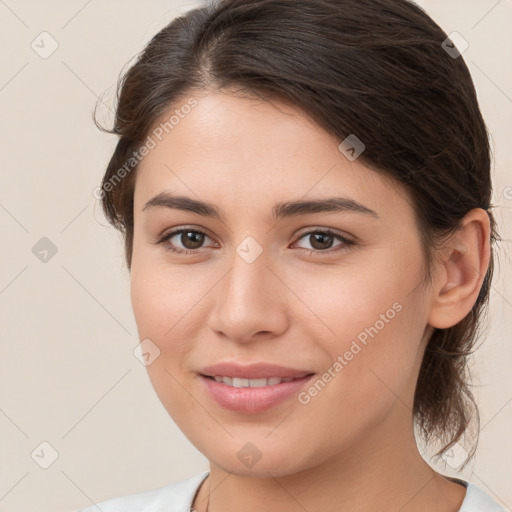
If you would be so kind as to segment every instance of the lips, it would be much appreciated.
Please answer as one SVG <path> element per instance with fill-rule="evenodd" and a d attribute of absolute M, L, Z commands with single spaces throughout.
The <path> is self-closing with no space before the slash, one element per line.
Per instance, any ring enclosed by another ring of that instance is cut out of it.
<path fill-rule="evenodd" d="M 225 362 L 203 368 L 199 374 L 204 389 L 215 402 L 222 407 L 238 413 L 247 414 L 255 414 L 262 413 L 290 399 L 311 381 L 315 374 L 307 371 L 265 363 L 255 363 L 243 366 L 238 364 Z"/>
<path fill-rule="evenodd" d="M 226 377 L 244 379 L 269 379 L 274 377 L 282 379 L 299 379 L 311 374 L 313 372 L 267 363 L 255 363 L 248 365 L 241 365 L 236 363 L 224 362 L 203 368 L 199 373 L 204 376 L 211 377 Z"/>
<path fill-rule="evenodd" d="M 242 388 L 243 387 L 260 387 L 271 386 L 279 384 L 283 382 L 289 382 L 296 379 L 290 378 L 271 377 L 267 379 L 263 378 L 251 379 L 237 378 L 239 377 L 214 376 L 216 377 L 211 377 L 217 382 L 221 382 L 224 384 L 234 387 Z"/>

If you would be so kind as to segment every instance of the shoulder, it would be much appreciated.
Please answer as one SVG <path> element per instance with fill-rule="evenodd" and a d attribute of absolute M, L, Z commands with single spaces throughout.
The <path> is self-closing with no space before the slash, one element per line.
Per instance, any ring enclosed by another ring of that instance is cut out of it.
<path fill-rule="evenodd" d="M 188 512 L 192 505 L 193 499 L 202 482 L 203 482 L 210 472 L 206 471 L 191 478 L 170 484 L 166 486 L 141 492 L 131 494 L 107 500 L 76 511 L 77 512 L 96 512 L 100 510 L 103 512 L 167 512 L 171 510 L 177 512 Z"/>
<path fill-rule="evenodd" d="M 492 499 L 491 496 L 474 483 L 458 480 L 466 486 L 466 495 L 459 512 L 506 512 L 505 509 Z"/>
<path fill-rule="evenodd" d="M 107 500 L 76 511 L 77 512 L 95 512 L 99 509 L 103 512 L 166 512 L 170 510 L 174 512 L 189 512 L 195 495 L 201 484 L 210 473 L 206 471 L 191 478 L 170 484 L 166 486 Z M 494 501 L 488 494 L 475 484 L 457 479 L 453 479 L 464 485 L 466 489 L 466 494 L 459 512 L 506 512 L 504 508 Z"/>

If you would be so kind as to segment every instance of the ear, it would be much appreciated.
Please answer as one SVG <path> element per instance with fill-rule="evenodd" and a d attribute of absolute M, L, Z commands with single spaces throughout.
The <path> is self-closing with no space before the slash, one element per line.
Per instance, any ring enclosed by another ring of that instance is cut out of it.
<path fill-rule="evenodd" d="M 490 257 L 490 218 L 485 210 L 478 208 L 472 210 L 463 218 L 461 228 L 446 241 L 441 250 L 441 261 L 439 262 L 432 288 L 432 300 L 428 323 L 433 327 L 443 329 L 451 327 L 463 319 L 471 310 L 476 301 L 488 268 Z"/>

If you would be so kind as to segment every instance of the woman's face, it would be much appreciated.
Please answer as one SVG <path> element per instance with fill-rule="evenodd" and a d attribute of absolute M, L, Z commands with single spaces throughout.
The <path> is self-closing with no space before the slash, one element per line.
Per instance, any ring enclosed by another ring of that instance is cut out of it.
<path fill-rule="evenodd" d="M 424 346 L 429 304 L 428 289 L 421 286 L 422 250 L 410 200 L 403 189 L 340 151 L 337 141 L 292 107 L 217 93 L 195 97 L 196 107 L 183 109 L 173 129 L 157 130 L 156 144 L 139 164 L 134 199 L 134 240 L 131 273 L 131 297 L 140 339 L 144 343 L 150 379 L 163 405 L 190 441 L 214 463 L 231 472 L 258 476 L 291 474 L 317 465 L 335 456 L 360 457 L 363 451 L 396 441 L 410 432 L 414 389 Z M 268 369 L 268 373 L 242 373 L 254 364 L 285 366 L 298 380 L 286 382 L 260 380 L 266 377 L 290 377 L 286 370 Z M 292 209 L 291 202 L 324 201 L 337 197 L 337 208 L 305 206 Z M 217 382 L 204 374 L 231 377 L 253 376 L 259 380 Z M 243 368 L 206 369 L 220 363 L 233 363 Z M 211 207 L 191 207 L 192 201 L 206 203 Z M 188 198 L 190 202 L 170 200 L 178 195 Z"/>

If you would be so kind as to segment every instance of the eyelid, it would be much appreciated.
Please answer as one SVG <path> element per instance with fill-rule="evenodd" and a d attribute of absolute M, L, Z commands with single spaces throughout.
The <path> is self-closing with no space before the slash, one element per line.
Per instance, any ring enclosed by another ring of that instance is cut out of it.
<path fill-rule="evenodd" d="M 209 231 L 204 228 L 191 225 L 181 225 L 165 230 L 160 234 L 151 239 L 156 243 L 160 240 L 167 238 L 172 235 L 174 236 L 180 232 L 184 231 L 188 231 L 201 233 L 206 235 L 211 238 L 213 238 L 209 233 Z"/>
<path fill-rule="evenodd" d="M 327 233 L 334 236 L 340 237 L 349 241 L 353 241 L 355 244 L 356 238 L 349 234 L 339 230 L 333 228 L 320 226 L 310 226 L 304 229 L 304 231 L 300 231 L 296 236 L 296 238 L 300 238 L 304 236 L 304 235 L 316 233 L 318 232 Z"/>

